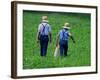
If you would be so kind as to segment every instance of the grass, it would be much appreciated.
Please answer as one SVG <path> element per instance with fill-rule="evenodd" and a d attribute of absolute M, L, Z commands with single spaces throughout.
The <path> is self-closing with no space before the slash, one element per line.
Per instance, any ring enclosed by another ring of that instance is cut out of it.
<path fill-rule="evenodd" d="M 90 28 L 90 14 L 74 13 L 64 13 L 46 12 L 42 12 L 28 11 L 24 11 L 23 14 L 23 69 L 29 69 L 42 68 L 46 68 L 63 67 L 70 67 L 85 66 L 89 66 L 91 65 L 91 61 L 90 46 Z M 59 31 L 62 27 L 65 22 L 68 22 L 72 25 L 71 30 L 70 30 L 75 38 L 76 42 L 74 45 L 71 39 L 69 39 L 69 45 L 68 56 L 66 57 L 60 57 L 54 58 L 55 44 L 56 36 Z M 47 55 L 47 57 L 41 57 L 40 54 L 40 46 L 36 41 L 36 37 L 38 26 L 38 25 L 41 21 L 41 16 L 44 16 L 42 15 L 47 15 L 49 20 L 49 22 L 52 27 L 52 43 L 49 43 Z"/>

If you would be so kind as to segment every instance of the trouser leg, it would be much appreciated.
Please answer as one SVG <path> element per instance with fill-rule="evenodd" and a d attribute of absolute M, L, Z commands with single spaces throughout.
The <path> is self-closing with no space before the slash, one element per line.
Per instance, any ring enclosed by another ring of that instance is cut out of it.
<path fill-rule="evenodd" d="M 64 56 L 67 56 L 68 48 L 68 43 L 64 45 Z"/>
<path fill-rule="evenodd" d="M 60 42 L 60 55 L 63 56 L 63 50 L 64 52 L 63 46 Z"/>
<path fill-rule="evenodd" d="M 41 52 L 41 56 L 46 56 L 48 43 L 48 36 L 41 36 L 40 40 Z"/>
<path fill-rule="evenodd" d="M 44 42 L 43 53 L 45 57 L 47 53 L 48 41 L 46 41 Z"/>
<path fill-rule="evenodd" d="M 40 51 L 41 49 L 40 55 L 43 56 L 43 42 L 44 41 L 40 40 Z"/>

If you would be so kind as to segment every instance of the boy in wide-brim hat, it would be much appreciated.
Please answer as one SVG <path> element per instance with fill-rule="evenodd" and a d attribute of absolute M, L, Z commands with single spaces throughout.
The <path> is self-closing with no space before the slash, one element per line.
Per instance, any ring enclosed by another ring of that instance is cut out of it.
<path fill-rule="evenodd" d="M 75 41 L 72 35 L 69 30 L 70 30 L 70 26 L 69 23 L 65 23 L 63 27 L 63 29 L 61 29 L 57 36 L 56 46 L 60 45 L 59 46 L 60 50 L 60 56 L 64 56 L 62 55 L 67 56 L 68 48 L 68 40 L 70 36 L 73 41 L 74 44 L 75 42 Z"/>
<path fill-rule="evenodd" d="M 48 22 L 48 17 L 46 16 L 42 16 L 42 20 L 38 27 L 37 38 L 37 42 L 40 42 L 40 49 L 41 47 L 40 51 L 41 49 L 40 55 L 42 56 L 46 56 L 47 52 L 48 44 L 49 40 L 51 43 L 51 27 L 49 23 L 48 24 L 49 20 Z"/>

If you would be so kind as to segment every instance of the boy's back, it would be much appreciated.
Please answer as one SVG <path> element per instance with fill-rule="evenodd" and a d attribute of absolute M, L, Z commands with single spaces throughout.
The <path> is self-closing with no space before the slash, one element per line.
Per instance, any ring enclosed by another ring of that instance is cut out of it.
<path fill-rule="evenodd" d="M 63 40 L 68 41 L 69 33 L 69 31 L 64 29 L 62 29 L 62 31 L 61 29 L 59 33 L 60 39 L 61 40 Z"/>

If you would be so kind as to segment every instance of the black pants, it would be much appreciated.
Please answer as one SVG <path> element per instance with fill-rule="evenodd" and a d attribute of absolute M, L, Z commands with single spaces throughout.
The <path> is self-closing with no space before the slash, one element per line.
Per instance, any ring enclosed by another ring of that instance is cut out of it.
<path fill-rule="evenodd" d="M 41 52 L 41 56 L 46 56 L 47 52 L 48 43 L 49 39 L 47 35 L 40 35 L 40 42 Z"/>
<path fill-rule="evenodd" d="M 60 40 L 59 45 L 60 43 L 60 55 L 62 56 L 64 56 L 62 55 L 67 56 L 68 46 L 68 41 L 66 41 Z"/>

